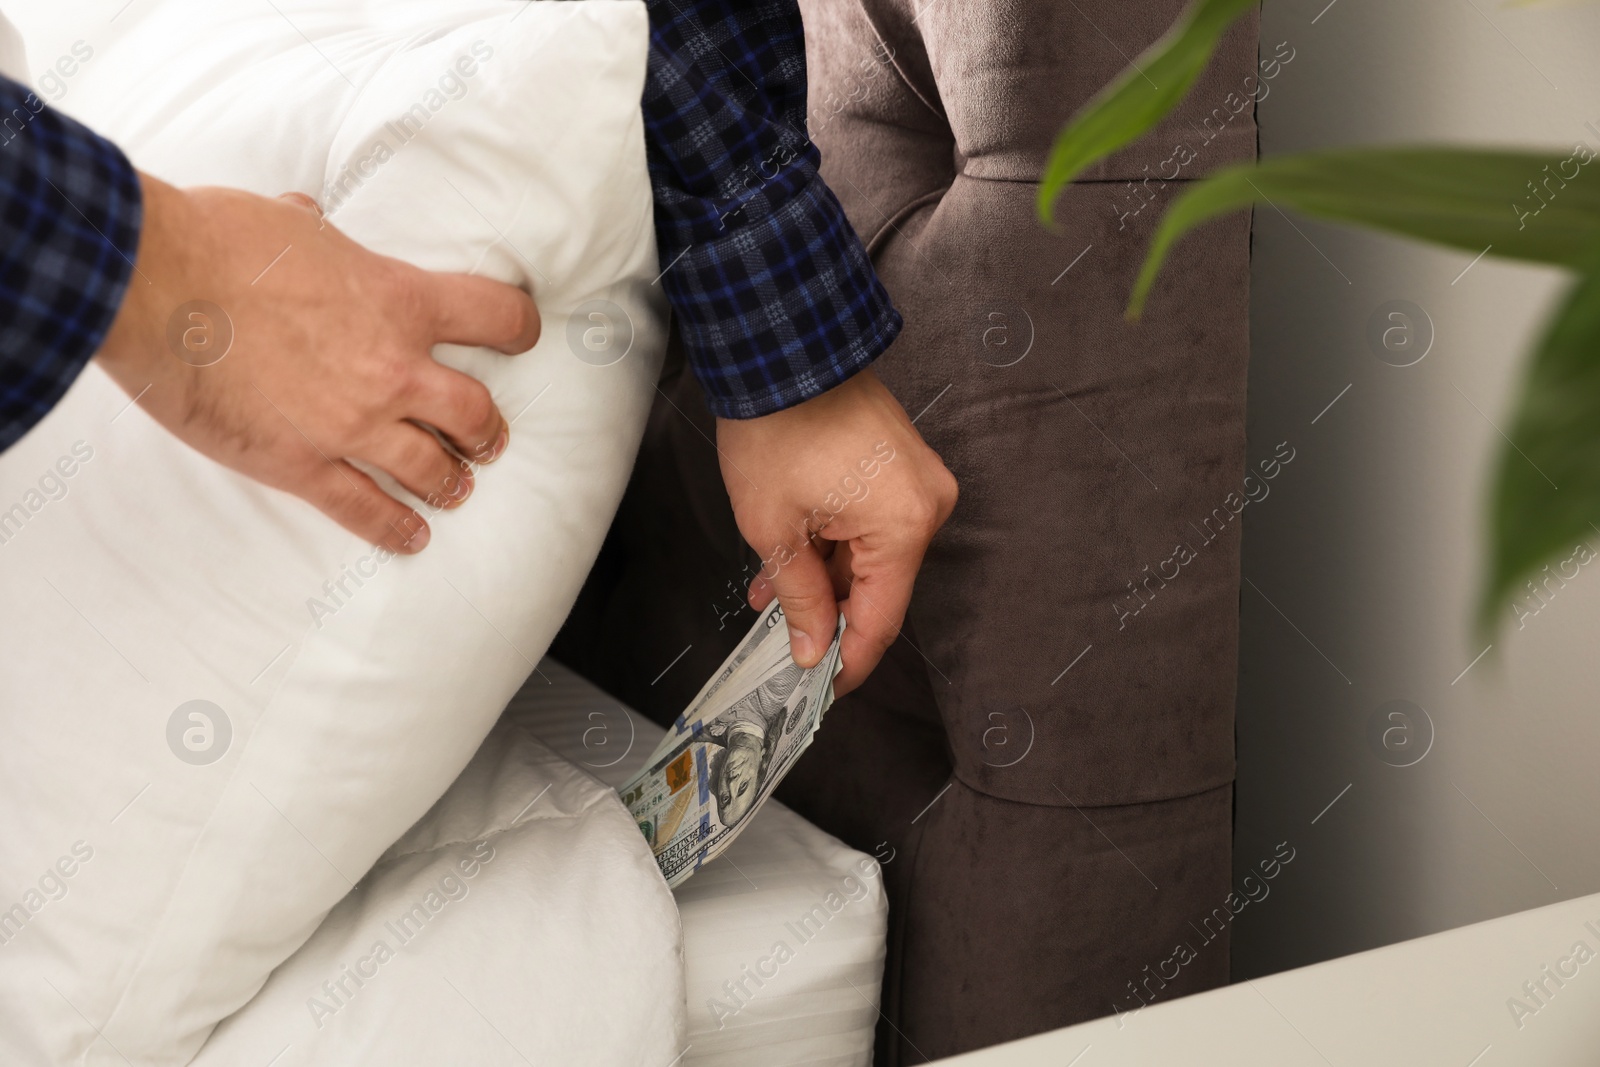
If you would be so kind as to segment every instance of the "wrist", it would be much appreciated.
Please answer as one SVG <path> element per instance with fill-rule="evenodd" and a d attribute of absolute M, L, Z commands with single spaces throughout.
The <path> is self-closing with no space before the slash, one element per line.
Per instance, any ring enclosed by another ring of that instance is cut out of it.
<path fill-rule="evenodd" d="M 196 271 L 201 236 L 205 232 L 192 198 L 182 190 L 140 172 L 143 219 L 132 273 L 119 310 L 95 359 L 124 388 L 135 394 L 155 379 L 168 353 L 166 339 L 167 318 L 180 303 L 198 294 L 185 294 L 190 279 L 201 276 Z"/>
<path fill-rule="evenodd" d="M 837 432 L 853 425 L 864 412 L 874 411 L 879 419 L 897 414 L 903 420 L 903 411 L 871 368 L 866 367 L 823 392 L 792 405 L 760 416 L 739 419 L 720 417 L 716 420 L 719 439 L 725 434 L 735 438 L 760 438 L 768 435 L 807 432 Z"/>

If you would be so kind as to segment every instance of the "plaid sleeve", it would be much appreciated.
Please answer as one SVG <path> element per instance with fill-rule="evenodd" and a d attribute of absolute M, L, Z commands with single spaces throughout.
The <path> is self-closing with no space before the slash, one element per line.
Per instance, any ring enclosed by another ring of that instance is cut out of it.
<path fill-rule="evenodd" d="M 0 77 L 0 450 L 16 442 L 59 400 L 101 344 L 117 312 L 132 273 L 142 216 L 141 190 L 133 167 L 114 145 L 50 109 L 23 85 Z"/>
<path fill-rule="evenodd" d="M 795 0 L 648 0 L 652 38 L 643 103 L 662 277 L 691 365 L 718 417 L 747 418 L 768 414 L 821 394 L 868 365 L 897 336 L 901 323 L 856 234 L 818 172 L 820 154 L 806 133 L 806 74 L 801 19 Z"/>

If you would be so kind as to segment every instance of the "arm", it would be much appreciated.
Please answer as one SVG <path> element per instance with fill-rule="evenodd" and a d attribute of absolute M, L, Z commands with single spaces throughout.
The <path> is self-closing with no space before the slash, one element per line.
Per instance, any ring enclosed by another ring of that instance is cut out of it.
<path fill-rule="evenodd" d="M 902 323 L 837 201 L 817 172 L 821 156 L 806 132 L 805 58 L 799 11 L 793 0 L 650 0 L 652 42 L 644 101 L 649 166 L 656 199 L 656 227 L 665 288 L 693 369 L 718 417 L 744 419 L 770 414 L 821 394 L 870 364 L 898 334 Z"/>
<path fill-rule="evenodd" d="M 792 0 L 649 0 L 652 40 L 644 106 L 663 278 L 691 365 L 718 420 L 718 451 L 738 527 L 764 563 L 748 594 L 759 610 L 776 596 L 783 601 L 795 662 L 810 667 L 824 655 L 840 610 L 848 621 L 836 693 L 859 686 L 898 635 L 924 551 L 956 503 L 955 481 L 868 365 L 892 343 L 902 325 L 840 205 L 818 176 L 819 152 L 806 133 L 805 57 L 799 10 Z M 895 458 L 875 465 L 871 490 L 843 508 L 837 487 L 886 452 Z"/>

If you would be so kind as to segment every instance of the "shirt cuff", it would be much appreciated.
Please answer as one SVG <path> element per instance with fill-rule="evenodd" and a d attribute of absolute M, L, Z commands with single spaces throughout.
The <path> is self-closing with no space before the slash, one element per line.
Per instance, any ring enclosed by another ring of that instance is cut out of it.
<path fill-rule="evenodd" d="M 752 219 L 748 209 L 730 214 L 722 231 L 689 245 L 663 277 L 691 368 L 702 385 L 711 411 L 718 417 L 740 419 L 760 417 L 801 403 L 838 385 L 870 364 L 897 336 L 903 323 L 837 200 L 820 178 L 814 177 L 792 195 Z"/>
<path fill-rule="evenodd" d="M 0 85 L 0 99 L 17 98 L 21 105 L 10 113 L 27 115 L 21 131 L 0 146 L 0 196 L 4 196 L 0 225 L 7 247 L 0 254 L 0 434 L 0 450 L 10 446 L 53 409 L 103 342 L 120 307 L 131 276 L 142 223 L 142 196 L 136 171 L 115 145 L 49 108 L 22 87 L 10 82 Z"/>

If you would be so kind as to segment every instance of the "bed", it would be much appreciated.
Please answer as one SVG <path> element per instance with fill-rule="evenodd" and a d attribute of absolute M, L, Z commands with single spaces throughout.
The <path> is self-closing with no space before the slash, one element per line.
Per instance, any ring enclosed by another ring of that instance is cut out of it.
<path fill-rule="evenodd" d="M 275 1067 L 431 1067 L 448 1062 L 490 1067 L 573 1062 L 653 1067 L 861 1067 L 870 1064 L 885 951 L 887 905 L 876 861 L 841 844 L 777 802 L 768 802 L 731 848 L 669 896 L 644 848 L 627 848 L 635 831 L 613 789 L 644 761 L 662 731 L 559 663 L 546 658 L 519 691 L 462 775 L 435 806 L 374 865 L 250 1001 L 219 1025 L 190 1067 L 225 1067 L 255 1061 Z"/>
<path fill-rule="evenodd" d="M 843 845 L 776 801 L 770 801 L 731 848 L 675 891 L 683 928 L 689 1031 L 682 1064 L 708 1067 L 870 1064 L 885 951 L 887 904 L 874 860 Z M 623 782 L 641 766 L 663 731 L 555 661 L 547 658 L 507 708 L 504 717 L 611 787 Z M 780 943 L 790 952 L 773 952 Z"/>
<path fill-rule="evenodd" d="M 885 952 L 887 904 L 875 859 L 846 847 L 777 802 L 769 802 L 729 850 L 668 896 L 646 849 L 618 848 L 618 832 L 636 833 L 613 789 L 643 763 L 662 730 L 548 657 L 516 695 L 467 768 L 436 805 L 375 864 L 250 1001 L 219 1025 L 190 1067 L 227 1067 L 252 1061 L 277 1067 L 433 1067 L 446 1062 L 488 1067 L 567 1062 L 635 1067 L 863 1067 L 870 1064 Z M 639 864 L 657 894 L 638 892 Z M 417 906 L 436 890 L 431 917 Z M 379 942 L 393 947 L 379 958 L 371 950 Z"/>

